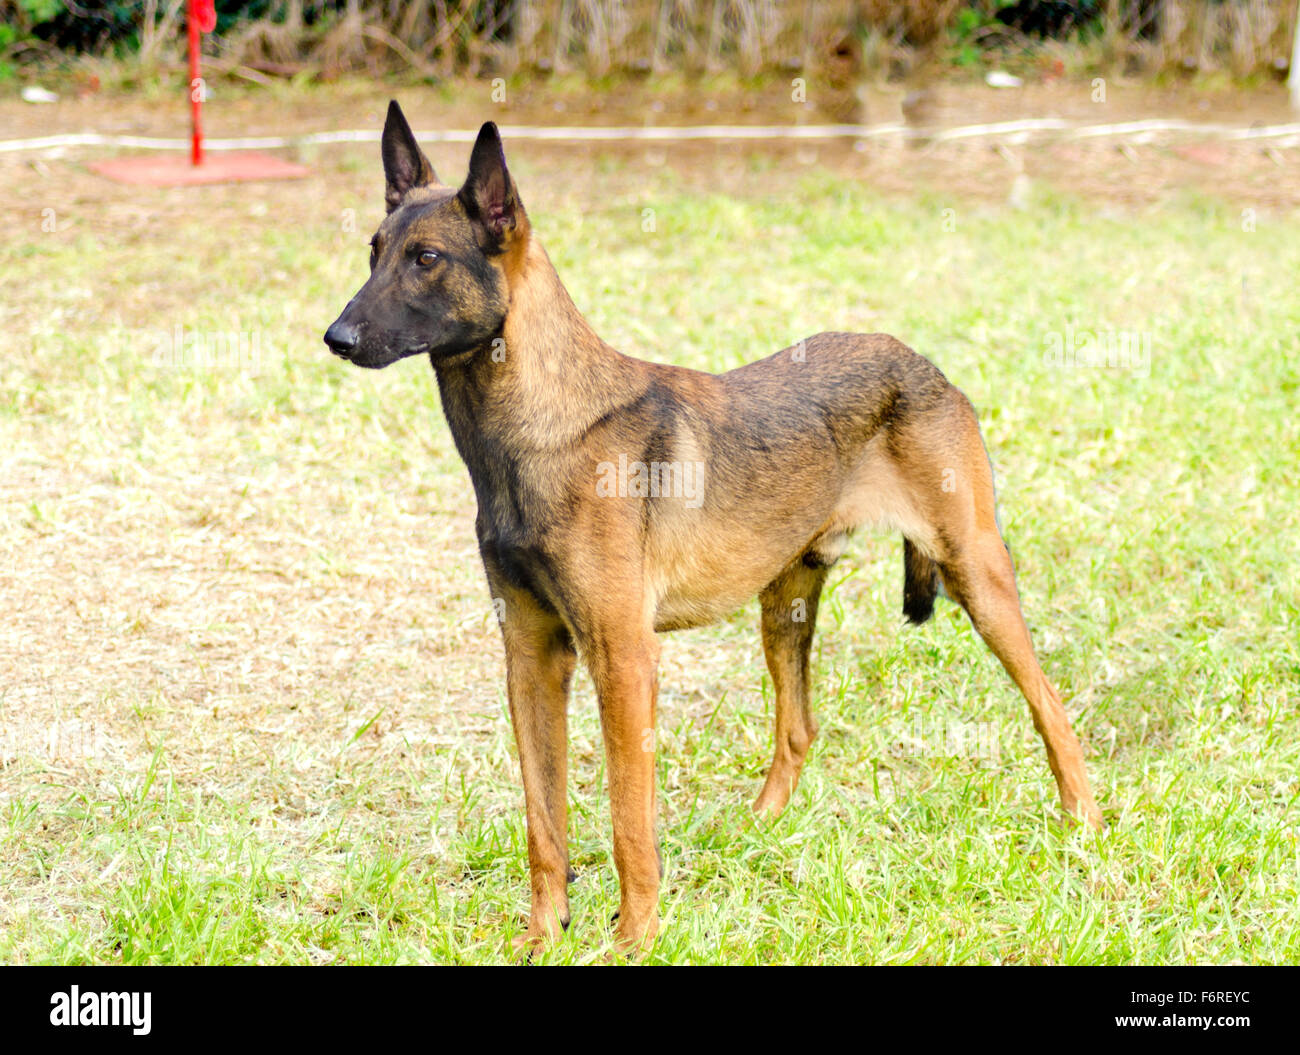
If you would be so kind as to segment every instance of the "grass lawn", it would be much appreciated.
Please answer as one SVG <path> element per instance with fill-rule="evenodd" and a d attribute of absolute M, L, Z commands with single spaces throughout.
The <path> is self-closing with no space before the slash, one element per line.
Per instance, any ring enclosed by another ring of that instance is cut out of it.
<path fill-rule="evenodd" d="M 1036 185 L 1023 209 L 926 190 L 886 194 L 846 170 L 736 154 L 707 178 L 626 156 L 519 149 L 510 154 L 525 203 L 575 301 L 611 344 L 645 357 L 722 371 L 824 329 L 887 330 L 930 357 L 975 402 L 998 476 L 1001 517 L 1042 664 L 1066 697 L 1109 828 L 1102 836 L 1058 825 L 1055 788 L 1024 702 L 959 610 L 943 601 L 932 624 L 903 629 L 901 538 L 863 534 L 833 573 L 814 652 L 821 733 L 789 810 L 768 827 L 749 817 L 770 755 L 772 698 L 752 604 L 720 626 L 666 637 L 659 700 L 663 931 L 650 960 L 678 963 L 1277 963 L 1300 959 L 1298 796 L 1300 792 L 1297 355 L 1300 255 L 1294 216 L 1184 193 L 1125 209 Z M 375 146 L 314 154 L 317 175 L 303 183 L 142 193 L 95 183 L 64 161 L 47 178 L 13 169 L 28 201 L 0 244 L 5 352 L 0 358 L 0 751 L 0 960 L 61 963 L 500 962 L 528 907 L 522 792 L 506 708 L 501 645 L 473 539 L 473 497 L 422 360 L 364 373 L 329 357 L 319 337 L 365 276 L 366 240 L 383 209 Z M 617 902 L 601 741 L 590 681 L 579 677 L 571 709 L 572 929 L 545 960 L 582 963 L 604 957 Z M 1072 365 L 1053 351 L 1080 334 L 1131 334 L 1143 356 L 1112 366 Z M 432 152 L 446 179 L 460 176 L 467 147 Z"/>

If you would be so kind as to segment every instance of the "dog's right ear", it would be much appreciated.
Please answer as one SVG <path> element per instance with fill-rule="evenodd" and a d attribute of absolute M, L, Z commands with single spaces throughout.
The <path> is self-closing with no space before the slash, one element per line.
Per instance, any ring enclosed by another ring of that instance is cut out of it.
<path fill-rule="evenodd" d="M 381 142 L 381 150 L 386 180 L 385 198 L 388 212 L 394 211 L 412 188 L 439 183 L 432 166 L 417 144 L 414 135 L 397 102 L 393 99 L 389 105 Z"/>

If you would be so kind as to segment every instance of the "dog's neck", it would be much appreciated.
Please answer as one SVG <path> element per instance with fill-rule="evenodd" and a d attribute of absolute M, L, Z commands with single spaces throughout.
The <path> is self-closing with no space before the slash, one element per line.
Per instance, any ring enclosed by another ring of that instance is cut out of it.
<path fill-rule="evenodd" d="M 639 397 L 648 383 L 643 364 L 614 350 L 594 332 L 572 301 L 542 245 L 531 234 L 507 267 L 511 301 L 500 336 L 456 362 L 434 363 L 447 419 L 463 456 L 470 436 L 482 436 L 503 452 L 523 453 L 568 446 L 611 409 Z"/>

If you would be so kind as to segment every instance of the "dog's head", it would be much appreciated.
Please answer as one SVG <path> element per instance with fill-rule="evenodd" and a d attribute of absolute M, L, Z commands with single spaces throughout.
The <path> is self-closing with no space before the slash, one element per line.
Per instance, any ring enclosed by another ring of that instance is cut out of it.
<path fill-rule="evenodd" d="M 476 350 L 500 334 L 509 302 L 509 261 L 521 253 L 528 237 L 529 223 L 506 165 L 499 132 L 492 122 L 483 125 L 473 149 L 467 179 L 459 191 L 441 184 L 396 102 L 391 101 L 381 141 L 388 214 L 371 240 L 370 277 L 326 332 L 323 339 L 335 354 L 361 367 L 380 368 L 407 356 L 428 352 L 435 362 Z"/>

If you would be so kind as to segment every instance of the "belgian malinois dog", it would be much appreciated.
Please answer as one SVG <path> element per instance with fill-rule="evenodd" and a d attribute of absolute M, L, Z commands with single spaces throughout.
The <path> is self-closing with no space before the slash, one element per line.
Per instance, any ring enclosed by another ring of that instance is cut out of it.
<path fill-rule="evenodd" d="M 775 754 L 754 810 L 775 816 L 793 792 L 817 727 L 809 702 L 809 654 L 821 589 L 850 532 L 862 525 L 888 525 L 905 536 L 903 613 L 913 624 L 925 622 L 941 589 L 962 607 L 1029 702 L 1066 813 L 1101 827 L 1079 745 L 1057 692 L 1039 667 L 1019 605 L 1013 567 L 996 520 L 992 474 L 973 407 L 934 365 L 889 335 L 825 333 L 722 375 L 642 361 L 617 352 L 593 332 L 566 292 L 523 208 L 494 123 L 482 126 L 461 188 L 441 184 L 396 103 L 391 103 L 382 137 L 387 214 L 371 241 L 370 276 L 324 336 L 333 353 L 359 366 L 377 369 L 417 353 L 431 359 L 450 430 L 477 492 L 477 539 L 505 643 L 508 698 L 522 767 L 531 883 L 531 920 L 515 946 L 531 950 L 568 926 L 566 695 L 578 655 L 588 665 L 595 685 L 607 754 L 615 859 L 621 887 L 615 946 L 634 952 L 655 938 L 661 866 L 657 848 L 654 744 L 659 632 L 699 626 L 722 618 L 759 594 L 763 646 L 775 693 Z"/>

